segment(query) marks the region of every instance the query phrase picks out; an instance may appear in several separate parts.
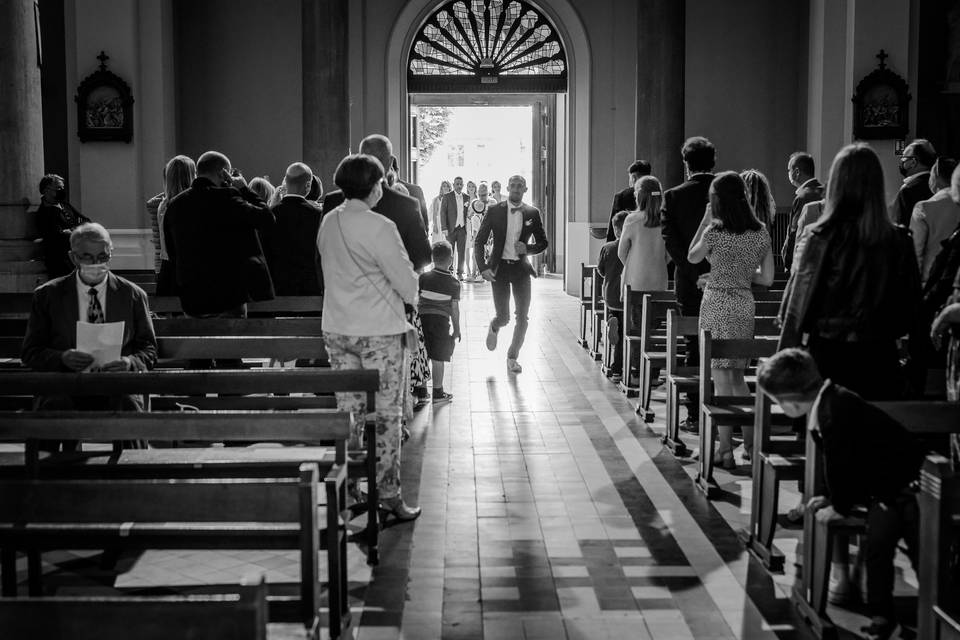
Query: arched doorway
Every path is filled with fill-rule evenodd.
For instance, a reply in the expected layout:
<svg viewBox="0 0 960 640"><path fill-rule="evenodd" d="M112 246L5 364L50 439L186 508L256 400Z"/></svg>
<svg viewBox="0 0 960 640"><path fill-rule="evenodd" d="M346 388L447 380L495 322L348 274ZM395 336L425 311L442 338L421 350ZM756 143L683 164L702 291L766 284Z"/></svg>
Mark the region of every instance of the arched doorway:
<svg viewBox="0 0 960 640"><path fill-rule="evenodd" d="M409 90L429 88L411 81L410 63L417 60L438 64L421 53L419 59L414 48L418 36L431 23L441 31L439 13L445 9L453 20L457 20L452 9L458 0L410 0L400 12L392 29L386 57L387 128L402 166L409 167L416 152L411 125L411 96L435 95L444 95L446 100L459 99L471 105L477 94L463 91L481 88L480 99L490 104L491 100L510 95L552 97L554 103L540 119L549 129L550 180L544 180L543 194L552 197L552 216L555 222L552 244L552 261L556 272L573 273L568 247L575 245L574 260L583 260L581 246L587 243L586 228L576 230L575 238L567 231L574 211L586 211L589 205L590 129L590 50L585 30L570 0L551 0L549 5L517 0L460 0L461 14L472 30L482 24L477 15L483 15L483 30L490 15L497 17L489 23L494 26L501 24L499 11L509 12L514 4L521 20L528 11L534 11L550 28L563 55L563 75L554 73L551 80L535 79L542 83L556 81L558 75L565 80L566 92L556 93L558 85L534 87L529 77L524 87L522 76L548 75L522 70L522 64L546 60L557 68L557 50L544 43L554 41L544 36L534 44L539 50L547 46L549 55L526 59L516 67L522 80L514 81L506 68L517 59L501 57L497 82L490 82L490 76L497 68L496 56L472 56L461 51L443 52L454 61L459 58L465 75L472 75L475 80L428 80L424 83L447 82L440 93L424 94ZM501 20L503 24L511 24L509 14ZM476 63L482 64L482 73L476 74ZM567 282L566 289L573 292L573 283ZM459 83L461 91L449 91ZM509 30L503 37L513 37Z"/></svg>

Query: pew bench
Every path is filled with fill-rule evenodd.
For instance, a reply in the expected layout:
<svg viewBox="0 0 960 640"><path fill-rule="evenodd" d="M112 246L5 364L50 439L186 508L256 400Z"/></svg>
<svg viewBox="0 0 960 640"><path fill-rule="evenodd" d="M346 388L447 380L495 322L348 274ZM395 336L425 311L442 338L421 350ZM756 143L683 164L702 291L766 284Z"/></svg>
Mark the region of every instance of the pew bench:
<svg viewBox="0 0 960 640"><path fill-rule="evenodd" d="M921 492L918 497L920 509L918 615L918 636L922 638L934 638L948 640L960 640L960 577L950 574L949 557L951 545L960 542L960 473L950 468L950 461L940 455L929 455L921 470Z"/></svg>
<svg viewBox="0 0 960 640"><path fill-rule="evenodd" d="M346 444L351 428L349 413L325 412L112 413L90 412L54 412L0 413L0 440L25 442L24 467L6 468L0 482L0 557L3 593L8 597L16 594L15 551L27 551L29 594L41 595L39 552L58 549L289 549L301 552L300 597L271 597L271 613L277 621L301 620L308 629L316 627L319 608L318 549L326 548L329 571L328 600L331 637L336 637L350 624L346 578L346 530L341 507L346 504ZM151 450L127 452L140 455L117 461L114 455L104 464L84 455L40 461L37 442L42 439L131 439L196 442L335 441L336 456L324 475L326 520L317 521L319 467L327 460L325 451L319 455L310 447L285 449L286 457L278 460L269 449L258 449L241 462L231 459L221 464L207 456L208 449L164 450L166 463L153 458Z"/></svg>
<svg viewBox="0 0 960 640"><path fill-rule="evenodd" d="M267 640L267 587L262 575L243 579L235 593L201 594L175 596L69 596L14 598L0 598L0 626L5 640L124 640L130 638L141 640L169 640L174 637L214 640Z"/></svg>
<svg viewBox="0 0 960 640"><path fill-rule="evenodd" d="M623 334L623 360L624 374L618 388L629 398L641 396L646 385L651 384L649 372L645 377L645 363L654 366L649 359L645 362L641 357L648 344L651 348L656 327L666 318L666 308L674 306L675 296L674 291L635 291L628 285L625 289L623 300L624 309L623 314L624 329ZM652 316L653 312L663 310L663 317L658 321ZM651 311L651 317L646 316L644 301L647 297L651 298L646 311ZM637 368L637 383L633 384L633 370ZM644 406L642 396L637 408Z"/></svg>
<svg viewBox="0 0 960 640"><path fill-rule="evenodd" d="M592 300L592 293L593 271L596 265L587 265L581 262L580 266L579 311L579 319L578 344L585 349L589 350L590 343L588 336L592 314L593 305Z"/></svg>
<svg viewBox="0 0 960 640"><path fill-rule="evenodd" d="M603 278L594 265L591 275L591 310L590 314L591 336L589 347L590 356L596 361L602 361L605 339L604 310L605 306L603 296Z"/></svg>

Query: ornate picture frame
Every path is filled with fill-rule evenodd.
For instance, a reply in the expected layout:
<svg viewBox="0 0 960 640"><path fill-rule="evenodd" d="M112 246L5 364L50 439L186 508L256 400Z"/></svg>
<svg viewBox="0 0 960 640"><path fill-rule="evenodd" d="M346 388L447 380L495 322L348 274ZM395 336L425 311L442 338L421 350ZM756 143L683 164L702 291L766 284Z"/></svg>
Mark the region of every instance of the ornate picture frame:
<svg viewBox="0 0 960 640"><path fill-rule="evenodd" d="M121 78L107 69L106 61L110 58L102 51L97 58L100 62L99 69L84 79L79 86L75 100L77 104L77 112L78 136L82 142L113 141L131 142L133 135L133 98L129 85Z"/></svg>
<svg viewBox="0 0 960 640"><path fill-rule="evenodd" d="M859 82L853 98L854 106L854 119L853 126L854 138L862 140L893 139L906 139L909 128L909 103L911 99L907 82L900 76L886 67L885 60L888 56L882 49L877 57L880 61L878 67Z"/></svg>

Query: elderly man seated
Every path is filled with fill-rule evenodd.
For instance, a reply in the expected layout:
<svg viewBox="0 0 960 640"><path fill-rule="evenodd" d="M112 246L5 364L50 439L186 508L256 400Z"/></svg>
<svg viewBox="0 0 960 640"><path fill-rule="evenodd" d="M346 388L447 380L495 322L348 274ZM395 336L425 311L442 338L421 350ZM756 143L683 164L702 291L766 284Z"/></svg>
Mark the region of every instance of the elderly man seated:
<svg viewBox="0 0 960 640"><path fill-rule="evenodd" d="M143 290L131 282L108 271L113 245L107 230L98 223L85 223L75 228L70 236L69 259L76 268L73 272L45 283L34 291L31 313L21 352L22 363L36 371L65 372L88 370L94 362L94 356L77 349L77 322L101 323L124 321L121 358L97 367L99 371L145 371L153 367L157 357L157 342L148 310L148 298ZM36 398L35 408L47 410L143 410L139 396L92 396L90 397L46 396Z"/></svg>

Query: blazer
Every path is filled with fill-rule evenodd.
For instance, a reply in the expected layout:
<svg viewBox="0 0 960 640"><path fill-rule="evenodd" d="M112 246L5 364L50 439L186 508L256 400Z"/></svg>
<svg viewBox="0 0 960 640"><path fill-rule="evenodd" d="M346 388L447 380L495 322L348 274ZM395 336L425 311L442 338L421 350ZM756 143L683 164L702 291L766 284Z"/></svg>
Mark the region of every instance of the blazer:
<svg viewBox="0 0 960 640"><path fill-rule="evenodd" d="M271 210L277 222L262 235L264 249L276 293L282 296L323 295L323 283L316 241L319 230L322 212L319 206L299 196L286 195Z"/></svg>
<svg viewBox="0 0 960 640"><path fill-rule="evenodd" d="M396 226L407 254L415 270L420 270L432 262L431 247L419 211L419 205L415 199L393 190L384 183L383 195L380 201L372 210L392 221ZM344 202L344 196L341 190L335 190L324 197L322 210L324 215Z"/></svg>
<svg viewBox="0 0 960 640"><path fill-rule="evenodd" d="M664 192L663 201L661 233L668 254L676 266L675 275L677 299L680 304L688 309L694 306L699 306L701 294L696 285L698 276L711 270L709 264L705 259L695 265L688 262L687 257L690 245L702 220L708 201L709 187L714 177L713 173L700 173L692 176L685 182Z"/></svg>
<svg viewBox="0 0 960 640"><path fill-rule="evenodd" d="M941 248L941 242L949 237L960 223L960 206L952 200L949 189L942 189L933 195L930 199L921 201L916 204L911 215L910 226L918 262L920 266L922 282L926 282L934 262Z"/></svg>
<svg viewBox="0 0 960 640"><path fill-rule="evenodd" d="M71 371L62 364L61 357L64 351L76 348L76 324L79 319L79 305L75 272L44 283L34 291L31 312L21 350L21 360L28 368L39 371ZM142 289L133 283L112 273L107 274L105 322L125 322L121 354L137 360L137 369L151 369L157 360L157 343L148 308L148 297Z"/></svg>
<svg viewBox="0 0 960 640"><path fill-rule="evenodd" d="M474 242L476 260L479 272L490 269L495 272L501 260L506 239L508 207L510 203L506 200L489 208L481 224ZM531 275L536 277L536 273L526 256L539 254L545 250L548 245L539 209L522 203L523 223L519 240L526 243L527 253L519 258L524 269ZM485 256L485 244L492 233L493 239L493 248L488 260ZM533 243L529 242L532 235Z"/></svg>
<svg viewBox="0 0 960 640"><path fill-rule="evenodd" d="M428 208L423 191L418 185L401 180L397 181L406 188L410 196L418 201L421 216L423 220L425 230L429 230L429 213Z"/></svg>
<svg viewBox="0 0 960 640"><path fill-rule="evenodd" d="M454 190L443 196L440 209L440 216L442 231L447 235L455 229L458 214L456 198ZM464 227L466 227L467 218L470 199L466 193L461 193L463 204L462 218Z"/></svg>
<svg viewBox="0 0 960 640"><path fill-rule="evenodd" d="M53 279L70 273L75 269L67 254L70 250L69 236L71 231L79 225L91 221L67 202L63 202L60 207L41 203L36 212L36 219L42 241L42 249L48 278Z"/></svg>
<svg viewBox="0 0 960 640"><path fill-rule="evenodd" d="M617 239L613 229L613 219L618 212L623 211L634 212L637 206L634 187L630 186L615 194L613 201L611 215L608 223L606 240L609 242Z"/></svg>
<svg viewBox="0 0 960 640"><path fill-rule="evenodd" d="M252 300L272 299L274 292L258 232L267 232L276 220L267 205L251 190L220 186L203 177L198 177L187 190L174 197L167 206L163 222L167 253L175 268L177 290L185 313L194 316L222 313Z"/></svg>
<svg viewBox="0 0 960 640"><path fill-rule="evenodd" d="M909 177L904 180L890 209L890 216L894 224L909 226L912 212L916 204L921 201L930 199L933 195L929 187L930 171L925 171Z"/></svg>
<svg viewBox="0 0 960 640"><path fill-rule="evenodd" d="M797 191L792 204L789 225L786 238L781 248L781 257L787 270L791 269L797 239L800 228L799 221L804 208L807 204L821 200L823 196L824 186L814 178L803 184Z"/></svg>

